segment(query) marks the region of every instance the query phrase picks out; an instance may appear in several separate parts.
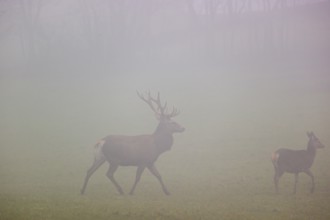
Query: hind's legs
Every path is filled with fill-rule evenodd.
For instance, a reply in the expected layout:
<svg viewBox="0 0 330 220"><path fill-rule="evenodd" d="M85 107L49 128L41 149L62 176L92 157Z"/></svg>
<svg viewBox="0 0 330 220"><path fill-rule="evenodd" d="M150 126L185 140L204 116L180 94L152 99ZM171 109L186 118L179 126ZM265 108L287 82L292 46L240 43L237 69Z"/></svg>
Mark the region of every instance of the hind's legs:
<svg viewBox="0 0 330 220"><path fill-rule="evenodd" d="M304 172L306 173L306 174L311 177L312 182L312 186L310 192L313 193L314 193L315 186L314 177L314 176L310 170L308 170Z"/></svg>
<svg viewBox="0 0 330 220"><path fill-rule="evenodd" d="M275 191L277 195L279 192L278 186L280 177L282 176L284 172L279 170L275 170L274 179Z"/></svg>
<svg viewBox="0 0 330 220"><path fill-rule="evenodd" d="M299 173L295 173L295 178L294 185L293 194L296 194L296 190L298 181L298 177Z"/></svg>

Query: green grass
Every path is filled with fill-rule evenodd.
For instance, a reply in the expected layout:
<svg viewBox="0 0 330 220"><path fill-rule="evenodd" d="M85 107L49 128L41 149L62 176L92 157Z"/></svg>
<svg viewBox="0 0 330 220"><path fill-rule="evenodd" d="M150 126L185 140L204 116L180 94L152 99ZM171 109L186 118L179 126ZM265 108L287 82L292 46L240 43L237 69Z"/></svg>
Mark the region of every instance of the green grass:
<svg viewBox="0 0 330 220"><path fill-rule="evenodd" d="M118 195L113 185L104 176L107 167L102 167L91 179L85 196L80 196L79 192L85 172L85 168L89 167L88 161L69 160L73 155L63 155L44 161L32 161L30 155L20 156L20 160L26 160L26 164L17 165L13 167L10 174L2 168L2 173L8 173L1 178L0 205L0 219L100 219L326 219L330 219L329 204L330 189L329 185L330 175L324 165L328 164L329 153L325 151L317 155L316 162L313 168L316 178L316 191L313 195L309 193L310 181L305 175L301 174L297 195L292 195L293 175L285 175L280 181L281 195L274 194L272 179L273 169L269 160L269 148L262 149L255 141L243 141L250 150L245 151L232 148L241 143L236 141L231 144L227 142L227 146L215 148L197 149L193 145L191 150L182 141L172 151L162 156L157 164L172 195L168 196L164 195L156 179L147 172L145 172L134 196L126 195L122 196ZM115 175L127 193L133 182L135 168L120 168ZM256 148L249 148L254 144Z"/></svg>

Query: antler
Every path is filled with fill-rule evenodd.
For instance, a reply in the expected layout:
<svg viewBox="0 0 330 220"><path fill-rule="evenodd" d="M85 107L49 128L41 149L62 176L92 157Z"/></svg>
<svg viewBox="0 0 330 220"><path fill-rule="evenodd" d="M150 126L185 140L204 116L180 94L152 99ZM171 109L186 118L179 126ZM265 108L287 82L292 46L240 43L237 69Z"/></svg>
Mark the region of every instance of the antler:
<svg viewBox="0 0 330 220"><path fill-rule="evenodd" d="M147 96L148 94L148 98L147 98L143 95L137 91L136 91L138 96L145 102L148 104L153 111L153 112L159 116L166 116L171 118L179 114L179 112L174 106L172 111L170 114L166 113L167 109L167 103L166 101L164 105L161 104L160 95L160 94L158 91L157 98L158 99L153 98L150 93L150 91L148 91ZM154 106L153 104L154 102L157 106L157 110Z"/></svg>
<svg viewBox="0 0 330 220"><path fill-rule="evenodd" d="M180 112L177 108L173 107L172 112L169 114L167 115L171 118L177 116L179 113L180 115Z"/></svg>

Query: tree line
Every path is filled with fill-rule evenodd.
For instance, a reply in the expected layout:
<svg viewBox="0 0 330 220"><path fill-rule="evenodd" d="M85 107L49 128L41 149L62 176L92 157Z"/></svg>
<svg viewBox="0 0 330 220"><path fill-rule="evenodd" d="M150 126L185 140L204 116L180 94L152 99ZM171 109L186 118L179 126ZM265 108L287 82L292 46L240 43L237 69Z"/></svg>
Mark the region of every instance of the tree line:
<svg viewBox="0 0 330 220"><path fill-rule="evenodd" d="M322 35L328 20L329 1L287 0L138 0L73 0L69 1L41 0L2 0L0 10L0 43L9 45L17 55L27 60L33 60L41 57L68 54L74 57L78 55L100 60L119 62L130 60L144 59L148 60L156 57L160 59L175 59L179 57L207 57L230 56L237 54L253 54L282 53L290 49L301 48L305 44L312 44L314 39L308 39L307 35Z"/></svg>

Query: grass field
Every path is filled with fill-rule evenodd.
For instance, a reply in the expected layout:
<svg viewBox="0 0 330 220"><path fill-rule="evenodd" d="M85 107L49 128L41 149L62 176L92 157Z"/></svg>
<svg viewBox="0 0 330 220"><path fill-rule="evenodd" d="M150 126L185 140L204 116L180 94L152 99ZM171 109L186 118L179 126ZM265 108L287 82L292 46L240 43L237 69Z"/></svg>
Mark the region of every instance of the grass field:
<svg viewBox="0 0 330 220"><path fill-rule="evenodd" d="M329 79L327 71L313 72L306 69L304 73L288 74L260 73L256 75L223 75L213 73L205 78L205 73L183 80L188 74L174 81L172 76L148 76L148 81L132 75L101 79L73 81L69 79L52 78L48 76L43 79L5 78L1 84L1 109L0 186L0 220L97 219L278 219L320 220L330 219L330 149L330 106ZM92 145L100 138L111 133L139 134L152 132L157 123L148 108L136 97L135 89L146 89L159 90L168 103L178 107L183 112L175 119L187 128L184 134L176 134L173 149L161 156L157 162L157 166L171 194L165 197L157 180L147 170L143 175L134 195L118 195L115 188L105 176L106 166L101 167L91 178L85 195L81 196L79 192L86 171L92 161ZM316 189L314 194L309 193L310 179L301 173L296 196L292 194L294 177L286 173L280 181L280 195L274 193L272 165L269 154L280 146L296 149L306 148L307 143L306 130L313 130L327 148L318 152L312 170L316 179ZM115 176L127 193L135 178L135 169L131 167L120 167Z"/></svg>

